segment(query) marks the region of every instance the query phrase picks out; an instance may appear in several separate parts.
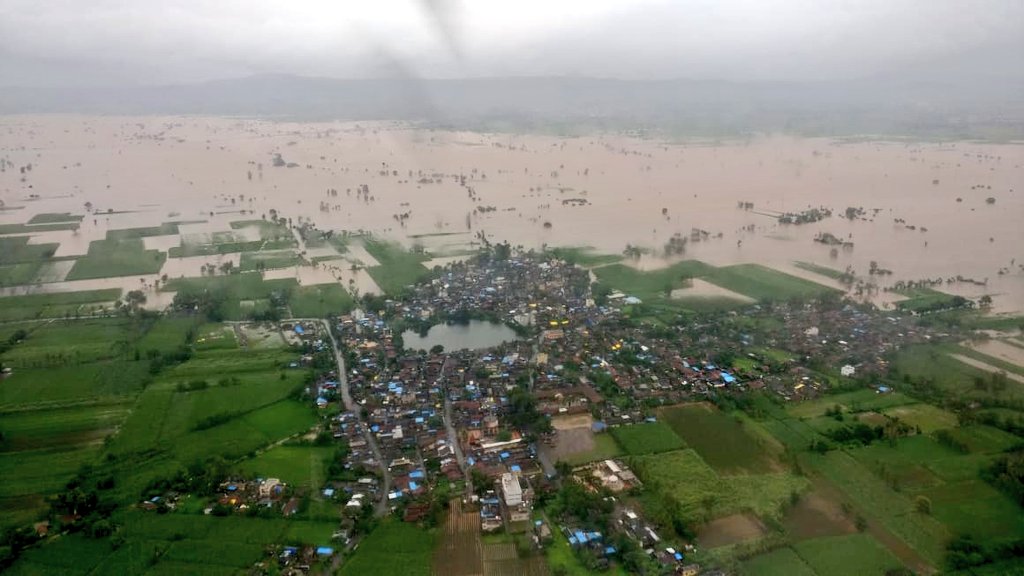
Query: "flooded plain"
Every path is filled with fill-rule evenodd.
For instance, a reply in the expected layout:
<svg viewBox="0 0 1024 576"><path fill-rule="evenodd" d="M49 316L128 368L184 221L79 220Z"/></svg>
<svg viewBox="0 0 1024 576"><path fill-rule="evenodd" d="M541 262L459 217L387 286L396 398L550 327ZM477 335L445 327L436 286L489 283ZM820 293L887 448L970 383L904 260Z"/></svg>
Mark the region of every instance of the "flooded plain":
<svg viewBox="0 0 1024 576"><path fill-rule="evenodd" d="M971 297L991 294L996 312L1024 311L1024 144L853 141L767 136L738 141L666 141L609 135L562 138L548 136L430 131L395 123L291 123L244 119L177 117L91 117L54 115L0 117L0 155L6 167L0 175L0 224L24 223L35 215L66 212L85 216L78 230L30 231L32 243L59 242L55 257L82 255L109 230L181 222L179 234L145 238L146 247L161 250L230 230L252 240L249 230L232 230L230 222L278 215L325 230L365 231L424 248L440 258L460 253L485 238L535 248L547 246L590 246L600 252L619 254L629 245L653 251L643 264L648 267L668 261L659 257L674 236L687 239L684 253L672 257L699 259L715 265L755 262L834 286L835 280L793 266L802 261L841 271L848 269L883 288L901 281L960 279L934 288ZM298 277L302 283L342 282L368 292L377 288L361 267L374 264L366 252L355 243L335 261L330 248L309 248L307 257L323 259L317 265L272 271L274 277ZM126 279L76 280L72 288L151 285L161 276L198 275L203 264L239 263L238 253L206 257L168 258L160 274ZM69 267L58 261L37 284L4 289L8 293L56 289ZM830 215L804 224L780 224L780 214L806 215L812 207L832 211ZM843 246L814 241L827 233Z"/></svg>

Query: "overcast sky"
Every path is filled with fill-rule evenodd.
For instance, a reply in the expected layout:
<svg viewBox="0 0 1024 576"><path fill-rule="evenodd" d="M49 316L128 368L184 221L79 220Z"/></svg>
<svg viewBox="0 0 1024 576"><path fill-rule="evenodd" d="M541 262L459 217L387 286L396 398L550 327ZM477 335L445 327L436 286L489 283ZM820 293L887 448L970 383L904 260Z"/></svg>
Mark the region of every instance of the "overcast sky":
<svg viewBox="0 0 1024 576"><path fill-rule="evenodd" d="M681 78L743 80L846 79L877 75L906 75L926 71L1021 74L1024 51L1024 0L637 0L619 2L589 0L0 0L0 85L143 84L186 82L274 73L337 77L377 77L403 73L424 77L566 75L626 78Z"/></svg>

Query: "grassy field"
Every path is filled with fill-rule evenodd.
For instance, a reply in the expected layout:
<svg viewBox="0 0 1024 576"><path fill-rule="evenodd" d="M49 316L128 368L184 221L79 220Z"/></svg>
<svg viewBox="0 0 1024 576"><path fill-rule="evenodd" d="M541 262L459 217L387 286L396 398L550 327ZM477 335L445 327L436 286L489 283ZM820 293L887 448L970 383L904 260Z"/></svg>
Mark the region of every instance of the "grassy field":
<svg viewBox="0 0 1024 576"><path fill-rule="evenodd" d="M957 419L955 414L928 404L911 404L886 408L882 413L889 416L897 417L902 421L912 426L919 426L924 433L931 433L937 430L951 428L957 425Z"/></svg>
<svg viewBox="0 0 1024 576"><path fill-rule="evenodd" d="M908 311L916 311L924 309L929 309L939 306L945 306L952 305L953 296L930 288L923 287L908 289L897 292L897 293L907 298L896 303L897 308Z"/></svg>
<svg viewBox="0 0 1024 576"><path fill-rule="evenodd" d="M670 497L679 504L679 513L689 521L703 521L739 512L750 512L762 517L779 517L783 503L787 502L794 491L800 492L808 485L806 480L788 473L777 473L741 476L721 476L705 462L697 452L691 449L687 449L630 458L636 472L649 487Z"/></svg>
<svg viewBox="0 0 1024 576"><path fill-rule="evenodd" d="M823 266L808 262L799 261L794 263L795 267L805 270L836 280L843 278L844 273L829 267Z"/></svg>
<svg viewBox="0 0 1024 576"><path fill-rule="evenodd" d="M361 576L367 574L383 576L431 576L431 564L436 536L432 531L424 530L413 525L391 520L383 522L367 537L361 543L355 554L343 564L339 574L343 576Z"/></svg>
<svg viewBox="0 0 1024 576"><path fill-rule="evenodd" d="M282 223L277 223L265 220L244 220L230 222L230 227L235 230L253 228L257 230L261 239L269 241L286 240L290 239L294 242L294 236L286 224Z"/></svg>
<svg viewBox="0 0 1024 576"><path fill-rule="evenodd" d="M611 434L628 455L638 455L665 452L685 448L685 444L668 425L661 422L635 424L628 426L621 426L610 429Z"/></svg>
<svg viewBox="0 0 1024 576"><path fill-rule="evenodd" d="M146 250L141 239L129 236L125 236L93 241L86 255L77 259L67 276L66 280L77 280L112 277L154 274L159 273L167 256L158 250ZM111 231L107 235L117 232L129 232L125 230Z"/></svg>
<svg viewBox="0 0 1024 576"><path fill-rule="evenodd" d="M664 268L648 271L642 271L624 264L614 264L597 268L593 271L600 282L626 294L635 296L645 301L667 299L672 290L689 286L689 280L695 277L703 277L712 271L713 267L696 260L690 260L676 263Z"/></svg>
<svg viewBox="0 0 1024 576"><path fill-rule="evenodd" d="M810 298L839 293L836 289L800 278L756 264L740 264L737 265L715 268L712 273L704 277L704 279L719 286L761 301L772 300L786 300L796 298Z"/></svg>
<svg viewBox="0 0 1024 576"><path fill-rule="evenodd" d="M303 264L304 260L298 254L291 250L274 250L272 251L250 252L242 253L239 267L241 271L253 271L259 269L268 269L286 268Z"/></svg>
<svg viewBox="0 0 1024 576"><path fill-rule="evenodd" d="M992 380L992 373L968 365L954 358L950 354L965 354L962 347L949 344L921 344L901 349L894 359L894 368L901 374L911 375L915 380L927 380L933 383L944 392L968 398L979 398L1024 399L1024 386L1010 384L1003 389L995 390L989 384Z"/></svg>
<svg viewBox="0 0 1024 576"><path fill-rule="evenodd" d="M594 267L617 263L622 260L623 256L611 254L604 254L596 253L591 247L560 247L550 249L549 252L555 257L582 267Z"/></svg>
<svg viewBox="0 0 1024 576"><path fill-rule="evenodd" d="M933 517L916 512L911 498L894 490L882 479L874 474L850 455L841 451L834 451L822 456L809 454L802 461L816 472L821 474L843 491L857 509L862 510L866 516L877 520L890 531L935 565L941 564L945 542L951 537L950 531Z"/></svg>
<svg viewBox="0 0 1024 576"><path fill-rule="evenodd" d="M429 256L408 251L398 244L393 242L368 237L363 239L363 244L368 253L377 261L378 265L369 267L367 271L379 287L388 295L396 295L400 293L408 286L414 284L427 275L429 271L422 264Z"/></svg>
<svg viewBox="0 0 1024 576"><path fill-rule="evenodd" d="M603 460L617 457L622 455L623 451L619 444L616 442L614 437L607 433L595 434L593 437L594 444L593 448L587 451L573 454L565 459L571 465L578 465L599 460Z"/></svg>
<svg viewBox="0 0 1024 576"><path fill-rule="evenodd" d="M302 318L307 317L323 318L332 315L346 314L354 308L354 301L350 293L342 286L338 284L317 285L301 286L293 291L291 300L289 305L293 316Z"/></svg>
<svg viewBox="0 0 1024 576"><path fill-rule="evenodd" d="M79 222L61 222L59 223L27 224L0 224L0 234L6 235L13 234L29 234L39 232L59 231L68 230L77 230L80 226Z"/></svg>
<svg viewBox="0 0 1024 576"><path fill-rule="evenodd" d="M11 296L0 298L0 321L7 321L26 320L40 318L56 318L68 315L73 316L77 313L88 313L90 308L105 306L110 307L121 295L121 289L115 288L98 290L60 293L35 294L20 296Z"/></svg>
<svg viewBox="0 0 1024 576"><path fill-rule="evenodd" d="M718 472L732 474L772 472L778 470L778 466L757 440L747 432L739 421L709 405L703 404L694 404L660 409L658 413L661 420L667 423L669 427Z"/></svg>
<svg viewBox="0 0 1024 576"><path fill-rule="evenodd" d="M62 223L67 222L81 222L85 216L81 215L75 215L66 212L64 213L41 213L34 216L27 223L31 225L40 224Z"/></svg>
<svg viewBox="0 0 1024 576"><path fill-rule="evenodd" d="M169 280L161 289L169 291L208 291L220 295L224 302L220 308L226 320L243 320L254 308L254 303L260 303L264 307L269 307L269 299L276 294L284 301L288 301L299 285L294 278L264 280L260 273L238 273L229 275L194 278L181 278Z"/></svg>
<svg viewBox="0 0 1024 576"><path fill-rule="evenodd" d="M825 411L838 405L846 412L884 411L893 407L914 404L915 400L897 392L892 392L885 394L879 394L874 390L865 388L861 390L837 394L826 395L814 400L799 403L788 409L789 414L795 417L806 418L818 417L824 415Z"/></svg>
<svg viewBox="0 0 1024 576"><path fill-rule="evenodd" d="M739 572L743 576L819 576L791 547L784 547L765 554L756 556L744 562L741 566Z"/></svg>
<svg viewBox="0 0 1024 576"><path fill-rule="evenodd" d="M242 472L255 477L276 477L291 485L315 489L321 488L325 477L325 465L335 452L334 447L319 447L283 445L267 451L252 459L244 461L240 468Z"/></svg>
<svg viewBox="0 0 1024 576"><path fill-rule="evenodd" d="M870 536L862 534L847 535L812 539L797 543L793 547L799 557L817 574L824 576L858 576L872 574L885 574L887 570L901 567L899 560Z"/></svg>

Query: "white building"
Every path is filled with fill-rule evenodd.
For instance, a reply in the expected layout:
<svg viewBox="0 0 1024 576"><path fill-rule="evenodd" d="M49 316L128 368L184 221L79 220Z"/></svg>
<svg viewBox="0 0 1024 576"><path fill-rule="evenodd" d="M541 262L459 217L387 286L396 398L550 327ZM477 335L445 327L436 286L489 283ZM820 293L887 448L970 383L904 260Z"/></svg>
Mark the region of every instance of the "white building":
<svg viewBox="0 0 1024 576"><path fill-rule="evenodd" d="M523 492L517 474L511 473L503 473L501 479L501 487L506 506L510 507L518 506L523 503Z"/></svg>
<svg viewBox="0 0 1024 576"><path fill-rule="evenodd" d="M841 367L840 372L843 377L852 377L855 373L855 367L848 364Z"/></svg>

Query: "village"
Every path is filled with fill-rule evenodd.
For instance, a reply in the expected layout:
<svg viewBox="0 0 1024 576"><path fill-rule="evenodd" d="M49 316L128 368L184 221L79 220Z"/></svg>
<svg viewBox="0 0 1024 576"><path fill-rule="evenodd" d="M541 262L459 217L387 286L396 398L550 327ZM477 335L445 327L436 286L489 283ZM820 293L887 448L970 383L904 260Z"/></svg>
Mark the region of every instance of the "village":
<svg viewBox="0 0 1024 576"><path fill-rule="evenodd" d="M923 341L932 337L900 317L882 316L847 303L754 304L741 324L697 320L668 327L630 323L627 310L641 302L627 294L611 293L601 305L595 302L585 270L543 254L491 256L452 265L401 299L366 299L369 305L328 321L286 321L279 326L287 344L303 350L302 363L322 366L306 394L322 416L321 439L344 447L335 465L344 473L321 487L318 497L334 503L342 516L332 545L301 550L290 546L274 552L281 567L297 570L356 547L370 517L395 515L405 522L434 526L442 522L451 498L478 514L481 533L527 534L538 551L549 545L556 530L576 552L600 567L616 561L618 551L609 538L579 518L543 516L537 506L568 480L614 501L609 529L630 540L663 569L680 574L702 573L689 559L693 543L661 538L654 524L615 497L642 492L643 484L623 460L596 457L582 463L577 453L614 428L656 422L656 407L740 397L749 389L770 392L785 402L816 397L835 384L872 386L871 376L886 371L884 357L897 342ZM274 478L228 478L205 512L221 514L264 508L286 517L295 512L300 496ZM421 351L405 348L403 337L437 324L464 325L473 322L501 323L514 328L517 338L476 349L447 350L439 344ZM334 369L333 346L344 371ZM758 317L778 320L758 325Z"/></svg>

